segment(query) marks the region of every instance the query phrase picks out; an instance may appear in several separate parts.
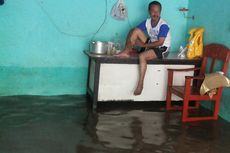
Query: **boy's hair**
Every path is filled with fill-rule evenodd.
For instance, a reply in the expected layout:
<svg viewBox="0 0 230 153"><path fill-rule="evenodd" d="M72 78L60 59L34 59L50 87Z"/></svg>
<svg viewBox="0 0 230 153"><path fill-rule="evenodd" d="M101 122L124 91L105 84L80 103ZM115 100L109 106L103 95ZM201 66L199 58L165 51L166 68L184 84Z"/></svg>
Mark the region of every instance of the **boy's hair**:
<svg viewBox="0 0 230 153"><path fill-rule="evenodd" d="M150 12L151 7L154 5L156 5L160 7L160 12L162 9L162 7L160 2L156 1L153 1L149 3L148 9Z"/></svg>

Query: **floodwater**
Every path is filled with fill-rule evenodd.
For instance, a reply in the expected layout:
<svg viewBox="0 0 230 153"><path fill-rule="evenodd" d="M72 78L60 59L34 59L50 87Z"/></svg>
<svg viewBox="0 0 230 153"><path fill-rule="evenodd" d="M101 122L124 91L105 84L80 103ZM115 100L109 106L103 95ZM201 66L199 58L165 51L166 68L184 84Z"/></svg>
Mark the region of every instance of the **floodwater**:
<svg viewBox="0 0 230 153"><path fill-rule="evenodd" d="M116 107L108 109L101 108L99 112L94 112L86 107L86 98L83 96L63 96L51 97L29 96L16 96L12 97L0 97L0 153L230 153L230 123L225 121L221 118L217 121L209 121L186 123L182 124L180 120L180 112L173 112L167 113L160 108L150 109L139 107Z"/></svg>

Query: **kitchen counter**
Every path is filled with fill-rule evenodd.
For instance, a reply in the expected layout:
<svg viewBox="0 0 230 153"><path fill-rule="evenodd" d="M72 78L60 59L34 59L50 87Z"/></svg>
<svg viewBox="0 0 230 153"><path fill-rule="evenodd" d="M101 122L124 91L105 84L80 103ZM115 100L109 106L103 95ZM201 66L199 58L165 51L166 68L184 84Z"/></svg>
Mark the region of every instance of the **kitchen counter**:
<svg viewBox="0 0 230 153"><path fill-rule="evenodd" d="M118 63L116 64L122 63L133 64L137 64L139 63L138 56L131 56L128 58L121 58L109 55L101 55L93 54L88 51L84 51L84 52L89 58L99 61L97 62L110 63ZM170 53L168 57L165 59L156 59L148 61L148 64L169 64L178 63L178 61L182 64L194 63L200 62L200 59L194 59L190 60L186 59L178 59L176 53Z"/></svg>
<svg viewBox="0 0 230 153"><path fill-rule="evenodd" d="M88 56L89 60L88 70L87 95L91 100L95 110L98 102L120 101L159 101L165 101L166 97L167 77L167 68L190 68L199 67L201 63L201 59L194 59L190 60L186 59L178 59L176 53L170 53L166 59L156 59L148 61L148 65L145 78L143 93L139 96L134 96L133 92L136 86L138 80L139 70L139 61L138 56L132 56L128 58L120 58L112 56L106 55L96 55L86 51L83 52ZM195 74L192 72L183 72L175 74L174 81L175 85L184 85L184 77L188 75L191 76ZM180 98L173 96L174 101L180 100Z"/></svg>

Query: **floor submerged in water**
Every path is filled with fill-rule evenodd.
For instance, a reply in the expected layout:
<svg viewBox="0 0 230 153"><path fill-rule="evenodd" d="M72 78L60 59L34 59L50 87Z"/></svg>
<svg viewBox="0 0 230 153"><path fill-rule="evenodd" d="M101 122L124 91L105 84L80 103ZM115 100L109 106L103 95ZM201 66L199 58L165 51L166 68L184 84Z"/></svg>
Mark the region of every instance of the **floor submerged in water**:
<svg viewBox="0 0 230 153"><path fill-rule="evenodd" d="M182 124L180 120L180 112L173 112L167 113L164 111L157 111L149 109L135 108L130 109L126 108L105 109L96 113L86 107L86 98L83 96L63 96L51 97L29 96L16 96L12 97L0 97L0 153L228 153L230 150L230 123L227 122L220 118L218 121L213 121L197 122Z"/></svg>

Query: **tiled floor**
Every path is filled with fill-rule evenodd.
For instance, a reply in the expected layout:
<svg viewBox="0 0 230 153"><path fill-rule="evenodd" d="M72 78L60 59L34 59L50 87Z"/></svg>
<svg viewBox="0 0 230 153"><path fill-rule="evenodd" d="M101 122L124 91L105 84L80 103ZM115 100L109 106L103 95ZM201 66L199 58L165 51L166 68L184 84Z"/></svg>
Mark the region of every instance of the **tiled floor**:
<svg viewBox="0 0 230 153"><path fill-rule="evenodd" d="M85 97L80 96L66 96L50 97L28 96L21 96L17 97L0 97L0 153L138 153L226 153L230 152L230 123L220 119L217 121L197 122L182 124L180 121L180 113L176 112L167 113L160 109L147 109L138 107L132 108L119 107L110 109L101 109L96 113L88 109L85 105L86 101Z"/></svg>

